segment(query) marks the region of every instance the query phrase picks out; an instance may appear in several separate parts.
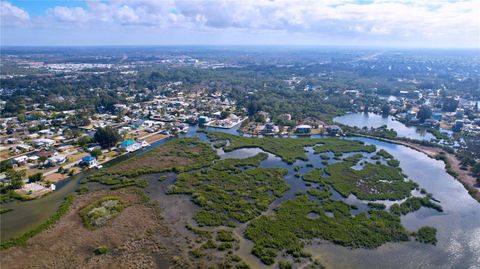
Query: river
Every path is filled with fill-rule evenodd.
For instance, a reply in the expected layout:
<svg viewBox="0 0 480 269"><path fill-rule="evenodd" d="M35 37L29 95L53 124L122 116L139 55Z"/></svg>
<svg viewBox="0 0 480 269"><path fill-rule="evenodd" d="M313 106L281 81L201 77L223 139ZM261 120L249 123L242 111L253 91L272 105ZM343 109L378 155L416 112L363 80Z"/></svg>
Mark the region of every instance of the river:
<svg viewBox="0 0 480 269"><path fill-rule="evenodd" d="M423 208L418 211L402 217L402 222L407 229L413 231L424 225L436 226L438 243L434 246L415 242L389 243L375 249L350 249L322 241L307 244L306 249L316 258L329 268L464 268L475 269L480 265L480 204L471 197L460 183L446 173L444 163L430 158L424 154L404 146L371 139L355 137L350 139L361 140L368 144L373 144L379 149L385 149L400 161L400 166L408 178L418 183L420 187L424 188L440 201L444 211L440 213L431 209ZM11 236L34 227L50 216L68 193L73 192L85 174L81 174L68 181L50 196L27 202L14 202L14 211L2 215L2 241L5 234ZM293 165L288 165L276 156L268 153L268 159L260 164L264 167L284 167L289 170L285 178L291 189L274 202L268 213L272 213L272 209L285 200L295 198L295 192L307 188L304 181L295 177L294 167L298 165L302 167L300 171L302 174L313 168L306 167L307 162L298 160ZM188 196L164 195L163 191L167 186L162 185L172 184L173 180L160 183L156 180L151 180L148 189L153 199L159 199L166 204L178 205L190 215L195 208ZM240 249L235 252L255 268L264 266L250 252L253 242L242 238L240 242ZM220 149L216 151L223 158L243 158L251 156L263 151L257 148L241 149L226 153ZM357 205L358 209L351 212L355 214L367 210L366 202L351 195L344 202ZM314 154L310 146L305 149L310 161L317 167L323 167L321 158ZM192 126L185 136L195 136L197 128ZM236 233L241 235L246 225L236 228ZM217 129L225 132L236 133L235 129ZM333 199L344 199L334 192ZM205 134L199 133L201 140L206 141ZM154 144L150 148L163 144L164 140ZM332 153L329 163L334 162ZM122 161L118 159L107 165ZM370 157L365 152L364 157ZM388 206L392 202L385 202Z"/></svg>

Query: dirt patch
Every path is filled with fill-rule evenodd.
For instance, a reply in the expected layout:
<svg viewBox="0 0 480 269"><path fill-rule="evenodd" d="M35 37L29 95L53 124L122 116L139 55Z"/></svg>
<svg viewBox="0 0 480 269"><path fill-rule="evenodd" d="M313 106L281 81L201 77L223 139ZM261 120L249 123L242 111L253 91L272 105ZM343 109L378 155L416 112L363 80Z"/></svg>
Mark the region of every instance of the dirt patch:
<svg viewBox="0 0 480 269"><path fill-rule="evenodd" d="M25 247L15 247L1 252L2 257L1 268L168 268L178 259L177 255L183 251L175 244L175 239L170 231L164 224L157 207L143 202L138 194L133 189L125 190L115 191L101 191L87 194L77 197L68 214L63 218L52 228L29 240ZM85 228L78 213L82 208L106 195L116 195L129 204L119 215L106 225L95 230L89 230ZM105 246L109 249L106 255L95 255L94 250L100 246Z"/></svg>
<svg viewBox="0 0 480 269"><path fill-rule="evenodd" d="M153 135L142 137L146 142L151 143L155 142L159 140L164 139L168 137L168 135L160 134L155 134Z"/></svg>

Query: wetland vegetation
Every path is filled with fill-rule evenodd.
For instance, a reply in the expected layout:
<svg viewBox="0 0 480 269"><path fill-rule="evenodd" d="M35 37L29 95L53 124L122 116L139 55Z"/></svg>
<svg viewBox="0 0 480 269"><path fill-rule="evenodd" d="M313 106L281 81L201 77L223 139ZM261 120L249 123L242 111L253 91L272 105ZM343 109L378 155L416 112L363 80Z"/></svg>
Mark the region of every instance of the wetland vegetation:
<svg viewBox="0 0 480 269"><path fill-rule="evenodd" d="M87 206L79 212L85 226L89 229L95 229L104 225L108 223L112 219L118 215L127 205L119 197L113 196L106 196L95 202Z"/></svg>
<svg viewBox="0 0 480 269"><path fill-rule="evenodd" d="M266 210L270 203L283 194L289 188L283 178L287 173L286 169L278 168L265 168L259 167L260 162L268 158L264 152L255 156L244 159L227 159L216 162L210 167L191 172L179 174L174 184L169 191L170 194L187 194L192 195L192 200L202 209L193 217L199 225L216 226L222 225L235 226L234 221L245 222L259 215L262 211Z"/></svg>
<svg viewBox="0 0 480 269"><path fill-rule="evenodd" d="M417 186L413 181L405 181L404 177L398 168L388 166L380 164L365 163L362 169L358 170L351 168L355 165L362 159L362 154L357 154L344 159L344 161L332 164L325 167L326 177L321 169L312 169L303 176L304 181L315 182L320 182L325 184L329 184L338 192L345 197L352 194L363 200L379 200L383 199L396 200L410 196L410 192Z"/></svg>
<svg viewBox="0 0 480 269"><path fill-rule="evenodd" d="M330 199L325 200L320 204L313 201L304 195L282 203L276 210L276 214L272 216L262 216L252 221L245 232L246 237L255 242L252 253L258 257L266 264L273 264L279 252L283 251L295 257L304 255L303 250L304 240L318 238L328 240L340 245L356 248L362 247L367 248L375 248L387 242L404 241L409 240L408 233L401 224L399 217L384 211L372 211L369 216L365 213L361 213L353 217L350 211L351 207L343 202ZM308 217L310 213L315 213L319 216L313 219ZM325 212L332 212L334 217L329 217Z"/></svg>
<svg viewBox="0 0 480 269"><path fill-rule="evenodd" d="M390 212L397 215L405 215L412 212L416 211L423 207L431 208L439 212L443 212L443 210L441 206L431 201L432 200L428 197L410 197L400 204L394 203L390 208Z"/></svg>
<svg viewBox="0 0 480 269"><path fill-rule="evenodd" d="M170 141L163 145L131 158L111 167L98 172L90 176L87 180L97 182L105 185L109 185L112 190L130 186L145 187L147 183L143 180L136 178L140 175L158 173L169 171L181 172L200 168L211 164L213 160L219 158L207 143L200 142L197 137L191 138L181 138Z"/></svg>
<svg viewBox="0 0 480 269"><path fill-rule="evenodd" d="M274 264L280 254L293 257L293 264L308 262L307 268L323 268L302 247L316 239L326 240L342 246L353 248L375 248L387 242L409 241L411 236L420 242L436 244L436 230L424 226L418 232L408 232L401 223L400 217L424 207L432 208L441 212L443 208L427 193L426 197L411 197L411 191L418 186L412 181L406 180L399 167L399 161L384 149L376 152L376 147L358 141L333 138L275 138L241 137L223 133L206 133L211 143L201 142L199 138L179 138L88 176L88 182L97 182L107 186L112 190L127 187L146 187L148 180L140 175L174 172L176 178L167 185L166 194L187 194L198 207L185 227L197 239L188 247L187 258L178 258L181 265L189 260L199 264L207 263L214 256L223 253L219 268L250 268L247 264L235 254L239 247L238 234L231 230L241 223L246 223L243 235L254 242L251 252L265 264ZM291 165L297 160L310 161L306 164L298 164L291 167L291 178L305 181L306 188L296 191L295 198L283 201L274 209L273 214L263 215L276 199L282 198L290 187L286 180L289 169L282 165L275 167L263 167L261 163L268 159L268 154L264 153L241 159L220 159L213 148L223 148L225 152L243 148L258 148L278 156L285 162ZM92 231L99 227L108 226L129 204L118 196L103 196L84 206L78 213L83 221L83 225ZM368 211L334 197L336 191L344 198L352 194L361 200L370 201L407 199L402 203L393 204L388 211L383 203L368 202ZM96 245L92 251L103 256L111 255L108 246ZM318 160L308 160L306 147L313 147L313 154L320 154ZM172 179L162 174L154 177L156 183L161 184ZM79 195L92 195L85 183L77 190ZM287 269L291 265L289 260L280 264ZM330 152L334 154L334 162L330 163ZM368 160L377 160L375 165ZM144 191L136 189L145 196Z"/></svg>
<svg viewBox="0 0 480 269"><path fill-rule="evenodd" d="M214 141L227 141L230 143L226 146L224 146L224 151L227 152L242 148L260 148L265 151L278 156L284 161L291 164L298 159L306 161L309 159L306 156L304 147L308 146L312 146L320 143L324 139L300 138L288 138L266 137L261 138L259 137L245 137L219 132L207 132L207 136Z"/></svg>

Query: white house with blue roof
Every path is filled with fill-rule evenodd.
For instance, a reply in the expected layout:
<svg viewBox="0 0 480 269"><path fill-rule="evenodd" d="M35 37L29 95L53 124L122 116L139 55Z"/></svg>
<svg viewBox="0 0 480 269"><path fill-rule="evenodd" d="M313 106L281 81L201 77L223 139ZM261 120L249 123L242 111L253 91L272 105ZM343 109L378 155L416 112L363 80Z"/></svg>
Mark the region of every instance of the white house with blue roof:
<svg viewBox="0 0 480 269"><path fill-rule="evenodd" d="M91 156L84 156L82 159L82 164L90 168L92 168L98 165L98 163L95 157Z"/></svg>
<svg viewBox="0 0 480 269"><path fill-rule="evenodd" d="M123 141L120 145L119 148L124 150L128 152L132 152L138 150L138 149L142 148L142 144L137 142L134 140L125 140L127 141Z"/></svg>

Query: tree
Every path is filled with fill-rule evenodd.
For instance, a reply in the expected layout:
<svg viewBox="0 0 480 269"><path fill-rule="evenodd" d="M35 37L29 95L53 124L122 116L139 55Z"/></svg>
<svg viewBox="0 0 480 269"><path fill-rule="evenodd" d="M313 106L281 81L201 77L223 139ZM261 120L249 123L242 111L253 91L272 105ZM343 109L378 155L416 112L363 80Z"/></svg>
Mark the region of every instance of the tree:
<svg viewBox="0 0 480 269"><path fill-rule="evenodd" d="M384 104L382 107L382 115L386 116L389 115L390 110L390 106L388 104Z"/></svg>
<svg viewBox="0 0 480 269"><path fill-rule="evenodd" d="M10 160L5 160L1 162L0 163L0 172L4 172L8 170L13 168L13 166Z"/></svg>
<svg viewBox="0 0 480 269"><path fill-rule="evenodd" d="M443 103L442 110L446 112L452 112L456 111L456 110L458 106L459 101L454 99L455 98L449 97L443 99Z"/></svg>
<svg viewBox="0 0 480 269"><path fill-rule="evenodd" d="M95 157L96 158L97 158L102 155L102 151L100 149L96 148L97 149L93 149L91 153L91 156Z"/></svg>
<svg viewBox="0 0 480 269"><path fill-rule="evenodd" d="M417 118L421 123L425 122L425 120L430 118L432 115L432 111L429 107L425 106L421 106L417 114Z"/></svg>
<svg viewBox="0 0 480 269"><path fill-rule="evenodd" d="M94 140L98 143L99 143L101 147L106 148L114 146L121 138L121 137L117 132L116 130L109 126L108 126L104 128L98 128L94 136Z"/></svg>
<svg viewBox="0 0 480 269"><path fill-rule="evenodd" d="M230 116L230 112L228 111L222 111L221 114L221 118L224 119L225 119Z"/></svg>
<svg viewBox="0 0 480 269"><path fill-rule="evenodd" d="M82 147L83 147L93 142L91 138L87 135L80 137L77 141L78 145Z"/></svg>
<svg viewBox="0 0 480 269"><path fill-rule="evenodd" d="M8 170L6 174L7 178L10 179L12 189L17 189L21 188L24 184L23 179L26 175L26 170L16 171L12 169L10 170Z"/></svg>
<svg viewBox="0 0 480 269"><path fill-rule="evenodd" d="M44 163L48 158L45 156L41 156L40 155L39 160L40 163Z"/></svg>
<svg viewBox="0 0 480 269"><path fill-rule="evenodd" d="M28 177L30 183L31 182L37 182L42 180L43 178L43 174L41 173L38 173L31 175Z"/></svg>

